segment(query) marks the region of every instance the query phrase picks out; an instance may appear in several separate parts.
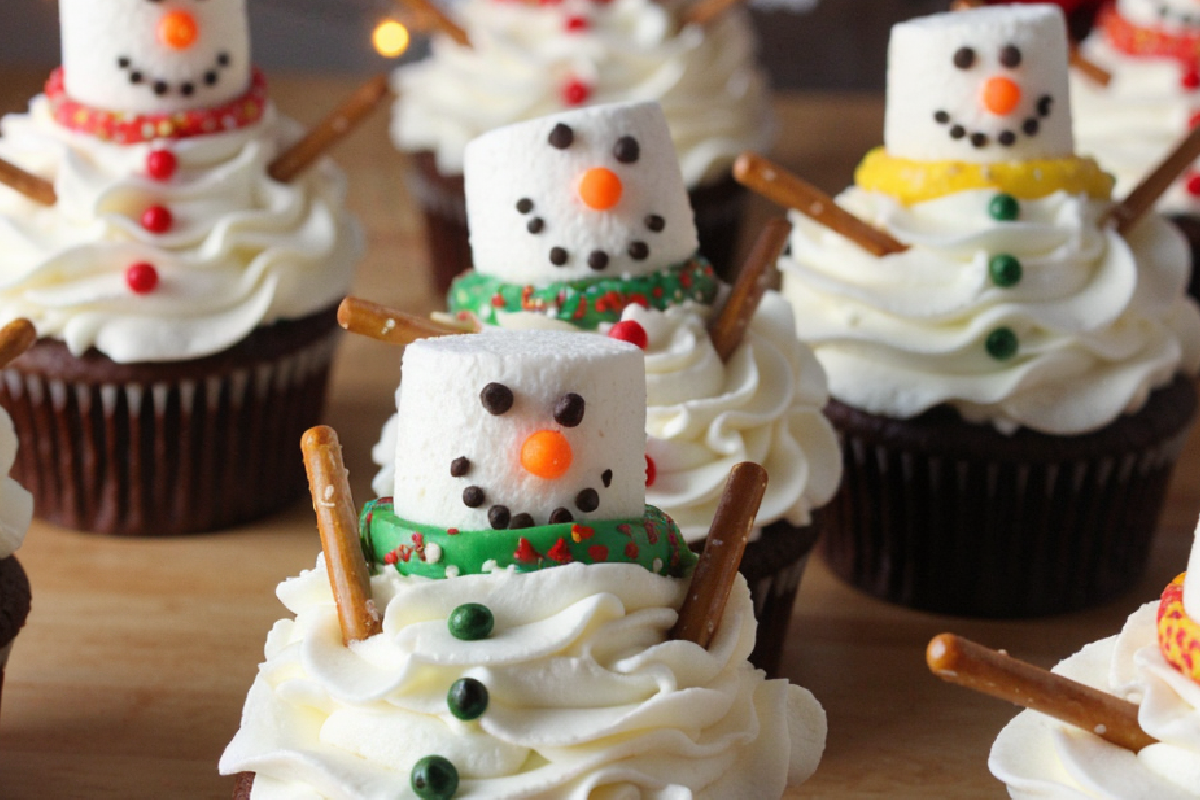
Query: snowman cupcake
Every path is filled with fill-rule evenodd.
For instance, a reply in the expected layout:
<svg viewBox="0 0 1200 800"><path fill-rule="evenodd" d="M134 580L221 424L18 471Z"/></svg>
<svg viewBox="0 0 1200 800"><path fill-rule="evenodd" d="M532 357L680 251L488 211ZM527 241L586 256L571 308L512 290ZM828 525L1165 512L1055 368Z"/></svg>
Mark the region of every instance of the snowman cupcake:
<svg viewBox="0 0 1200 800"><path fill-rule="evenodd" d="M677 518L688 541L700 543L716 508L725 477L734 463L747 459L766 466L772 477L759 519L761 531L743 561L764 633L754 662L769 670L776 669L803 566L817 534L812 514L830 499L840 480L840 459L833 431L820 412L827 399L825 380L809 349L797 342L791 310L778 294L770 291L752 320L745 340L726 361L716 354L708 329L724 299L723 288L700 253L687 195L666 123L656 103L597 106L501 128L470 143L466 157L467 202L476 267L453 282L450 309L502 327L585 329L637 342L646 354L650 473L646 490L650 501ZM383 470L374 487L383 495L391 491L388 447L376 453Z"/></svg>
<svg viewBox="0 0 1200 800"><path fill-rule="evenodd" d="M722 275L729 276L745 195L729 174L734 158L742 149L768 147L774 134L766 75L756 64L756 40L747 11L733 7L705 24L681 24L689 4L649 0L568 0L552 3L467 0L452 9L468 45L445 33L433 36L429 58L397 69L393 80L397 95L392 128L393 141L414 163L409 187L424 209L437 291L444 292L453 277L471 266L463 188L466 145L473 139L499 127L588 106L651 100L662 106L682 168L705 252Z"/></svg>
<svg viewBox="0 0 1200 800"><path fill-rule="evenodd" d="M783 680L768 680L747 662L755 630L746 583L739 578L709 646L667 637L690 586L687 578L695 561L669 517L644 503L643 360L636 347L561 331L493 331L418 341L405 349L396 450L396 496L368 503L360 517L364 549L373 565L368 597L382 616L379 632L344 645L325 563L282 584L278 595L295 616L276 623L243 713L241 727L221 758L220 771L253 783L255 796L365 797L402 796L480 798L648 796L777 798L813 773L825 743L825 714L810 693Z"/></svg>
<svg viewBox="0 0 1200 800"><path fill-rule="evenodd" d="M1056 666L1054 672L1137 704L1137 723L1150 742L1135 752L1113 745L1091 732L1075 729L1035 711L1023 711L1002 730L990 752L988 767L1006 785L1012 798L1108 798L1115 800L1146 798L1181 800L1200 797L1200 539L1198 535L1186 571L1168 586L1159 601L1147 603L1129 617L1119 634L1088 645Z"/></svg>
<svg viewBox="0 0 1200 800"><path fill-rule="evenodd" d="M1067 38L1059 9L1034 5L987 8L930 16L894 26L890 48L884 147L869 154L837 204L899 241L894 251L878 257L813 221L797 216L791 256L781 261L785 294L795 307L798 332L827 371L833 400L827 411L842 436L847 482L832 508L825 553L837 574L877 596L933 611L999 616L1055 613L1092 605L1128 587L1142 571L1169 476L1197 407L1193 379L1200 364L1200 313L1183 294L1189 268L1186 244L1170 224L1149 216L1124 237L1101 218L1110 205L1110 180L1092 160L1074 155L1067 77Z"/></svg>
<svg viewBox="0 0 1200 800"><path fill-rule="evenodd" d="M4 371L0 397L26 442L15 474L34 493L39 516L68 527L115 533L175 533L229 526L274 510L303 492L303 473L287 454L321 410L335 339L334 304L346 291L363 246L359 225L346 213L344 176L330 163L322 161L288 184L270 178L267 165L302 132L269 102L263 77L251 65L244 0L188 0L167 4L145 0L61 0L62 64L26 112L0 120L0 156L53 187L47 203L0 188L0 317L28 316L43 337L30 352Z"/></svg>

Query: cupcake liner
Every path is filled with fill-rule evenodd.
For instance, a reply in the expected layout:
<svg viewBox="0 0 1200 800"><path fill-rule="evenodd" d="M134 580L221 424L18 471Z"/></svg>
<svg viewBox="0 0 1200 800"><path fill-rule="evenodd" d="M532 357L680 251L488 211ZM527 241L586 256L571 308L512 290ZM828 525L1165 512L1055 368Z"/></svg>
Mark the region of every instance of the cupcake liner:
<svg viewBox="0 0 1200 800"><path fill-rule="evenodd" d="M939 613L1001 618L1041 616L1092 607L1130 587L1143 573L1167 486L1198 405L1193 382L1179 376L1172 384L1154 392L1140 412L1122 417L1100 431L1077 436L1054 436L1023 429L1008 437L990 426L964 423L953 410L943 406L912 420L898 420L865 413L833 401L826 410L842 438L845 469L841 491L827 507L821 553L835 574L870 594L901 605Z"/></svg>
<svg viewBox="0 0 1200 800"><path fill-rule="evenodd" d="M442 174L437 167L433 151L419 151L409 155L411 168L406 175L406 188L422 210L433 285L437 296L443 299L447 294L453 279L473 266L466 212L463 176ZM717 181L692 188L689 192L702 253L714 267L721 278L732 283L739 265L733 263L749 191L728 174Z"/></svg>
<svg viewBox="0 0 1200 800"><path fill-rule="evenodd" d="M27 619L31 606L31 590L26 573L15 557L11 555L0 560L0 706L2 701L5 668L12 651L16 636Z"/></svg>
<svg viewBox="0 0 1200 800"><path fill-rule="evenodd" d="M333 309L258 329L232 349L208 358L176 363L118 365L93 350L76 359L56 340L40 340L31 351L0 372L0 403L9 411L22 443L12 476L34 494L36 516L67 528L117 534L175 534L223 528L264 515L305 494L307 481L296 451L302 432L320 421L338 331Z"/></svg>
<svg viewBox="0 0 1200 800"><path fill-rule="evenodd" d="M250 800L251 795L255 778L255 772L241 772L236 774L236 780L232 796L232 800Z"/></svg>
<svg viewBox="0 0 1200 800"><path fill-rule="evenodd" d="M779 668L799 587L805 567L821 530L823 511L816 511L809 525L796 526L784 521L777 521L762 528L758 538L748 543L739 569L749 586L757 625L756 643L748 659L754 666L765 671L770 678L779 677ZM703 552L704 540L688 543L695 552Z"/></svg>

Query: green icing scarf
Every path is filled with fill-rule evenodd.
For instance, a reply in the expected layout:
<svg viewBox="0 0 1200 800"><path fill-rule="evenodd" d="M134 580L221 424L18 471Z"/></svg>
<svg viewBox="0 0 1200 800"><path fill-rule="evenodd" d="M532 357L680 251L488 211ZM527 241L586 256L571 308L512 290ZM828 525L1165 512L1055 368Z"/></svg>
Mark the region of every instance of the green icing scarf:
<svg viewBox="0 0 1200 800"><path fill-rule="evenodd" d="M583 329L594 330L602 323L619 321L625 307L634 303L660 310L691 300L700 304L711 305L717 297L720 283L708 261L698 254L686 261L648 274L622 278L600 278L550 283L544 286L504 282L497 278L470 271L455 280L449 292L448 303L450 312L466 311L476 315L483 324L497 325L499 312L523 312L539 314Z"/></svg>
<svg viewBox="0 0 1200 800"><path fill-rule="evenodd" d="M486 563L501 569L511 566L522 573L574 562L593 564L610 562L636 563L656 573L679 578L688 577L699 558L689 550L675 522L659 509L647 504L644 517L556 524L513 530L487 530L463 531L407 522L395 515L391 498L380 498L365 505L360 515L359 527L363 551L374 572L382 565L392 566L403 574L437 578L466 574L482 574Z"/></svg>

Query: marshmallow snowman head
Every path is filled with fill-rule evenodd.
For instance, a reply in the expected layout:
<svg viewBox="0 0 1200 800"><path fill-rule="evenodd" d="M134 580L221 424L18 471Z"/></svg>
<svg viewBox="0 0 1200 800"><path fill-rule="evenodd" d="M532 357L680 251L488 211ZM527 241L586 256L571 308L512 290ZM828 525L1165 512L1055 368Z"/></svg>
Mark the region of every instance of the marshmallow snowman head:
<svg viewBox="0 0 1200 800"><path fill-rule="evenodd" d="M407 521L463 530L515 529L563 522L643 516L645 493L645 383L643 355L635 346L603 337L570 332L490 329L482 333L420 340L407 346L402 361L403 379L399 392L394 497L394 512Z"/></svg>
<svg viewBox="0 0 1200 800"><path fill-rule="evenodd" d="M1200 0L1118 0L1117 9L1121 16L1136 24L1169 32L1188 33L1193 35L1200 30Z"/></svg>
<svg viewBox="0 0 1200 800"><path fill-rule="evenodd" d="M939 14L894 25L890 39L884 137L886 152L895 157L926 161L954 160L980 163L1068 157L1074 154L1068 87L1068 38L1060 8L1048 4L989 7Z"/></svg>
<svg viewBox="0 0 1200 800"><path fill-rule="evenodd" d="M698 246L693 214L665 117L657 103L621 103L565 112L496 129L468 143L464 155L465 193L475 271L506 281L543 285L553 282L648 274L690 258Z"/></svg>
<svg viewBox="0 0 1200 800"><path fill-rule="evenodd" d="M216 106L240 96L248 89L251 75L249 37L244 0L59 0L65 94L75 101L107 110L143 113L164 113Z"/></svg>

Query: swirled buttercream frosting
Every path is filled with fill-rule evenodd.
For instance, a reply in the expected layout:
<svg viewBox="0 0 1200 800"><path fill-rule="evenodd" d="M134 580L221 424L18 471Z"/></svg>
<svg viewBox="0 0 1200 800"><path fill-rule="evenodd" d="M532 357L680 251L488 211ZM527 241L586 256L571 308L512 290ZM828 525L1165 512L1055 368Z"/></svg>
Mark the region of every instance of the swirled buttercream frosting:
<svg viewBox="0 0 1200 800"><path fill-rule="evenodd" d="M835 434L822 412L828 397L824 373L809 348L797 341L791 309L779 294L767 293L741 346L725 364L714 350L706 325L712 309L689 304L658 311L630 305L622 318L639 323L649 336L645 356L647 379L647 453L655 465L655 479L647 488L647 502L666 508L690 541L705 538L731 467L746 459L763 465L771 477L756 521L762 526L782 519L796 525L808 525L811 510L829 501L841 477L841 458Z"/></svg>
<svg viewBox="0 0 1200 800"><path fill-rule="evenodd" d="M345 176L329 161L320 161L289 184L268 178L266 165L287 145L299 137L300 129L268 105L259 121L217 133L120 145L57 124L48 97L38 96L27 113L5 116L0 123L0 156L52 182L58 199L53 207L39 205L14 192L0 189L0 318L29 317L42 335L62 340L75 355L94 347L119 363L186 360L226 350L257 327L277 320L305 316L332 304L346 292L363 246L361 229L345 209Z"/></svg>
<svg viewBox="0 0 1200 800"><path fill-rule="evenodd" d="M969 421L990 422L1005 432L1023 426L1053 434L1083 433L1103 426L1121 414L1138 410L1152 390L1170 381L1177 372L1194 373L1200 365L1200 312L1183 294L1190 262L1185 242L1170 224L1151 216L1125 237L1098 222L1107 202L1061 191L1024 201L990 188L964 191L908 205L889 195L852 186L838 197L838 204L908 245L906 251L876 258L843 237L796 214L791 256L781 260L785 294L795 308L799 337L811 345L828 374L832 397L865 411L907 419L941 403L955 406Z"/></svg>
<svg viewBox="0 0 1200 800"><path fill-rule="evenodd" d="M657 101L662 105L688 186L712 182L726 175L736 155L747 149L762 149L769 144L771 124L765 75L755 66L755 41L747 14L740 10L727 11L706 26L690 25L676 32L669 4L647 0L613 0L608 4L570 0L552 4L479 0L467 0L453 9L472 44L465 48L444 35L433 38L429 58L397 69L393 82L398 95L392 123L392 139L402 151L434 151L439 170L447 174L461 174L466 142L501 125L535 118L580 105L632 101Z"/></svg>
<svg viewBox="0 0 1200 800"><path fill-rule="evenodd" d="M1006 784L1013 798L1106 798L1110 800L1181 800L1200 797L1200 686L1169 665L1161 654L1156 637L1157 602L1151 602L1130 616L1120 634L1088 645L1055 667L1058 673L1138 704L1138 722L1146 733L1158 740L1136 754L1031 710L1020 713L1001 731L990 752L989 769Z"/></svg>
<svg viewBox="0 0 1200 800"><path fill-rule="evenodd" d="M713 800L777 798L814 771L825 742L825 713L808 692L781 680L768 681L745 661L755 638L749 591L740 576L710 648L666 639L688 582L657 575L637 565L568 565L522 575L510 570L438 580L386 571L371 578L372 594L383 615L382 634L344 646L323 560L315 568L281 584L277 594L294 616L277 622L267 638L264 661L249 692L239 730L220 760L221 773L255 772L254 798L406 798L413 765L433 753L448 761L460 776L456 799L706 798ZM495 621L489 635L457 638L450 619L467 602L487 607ZM468 680L475 700L465 709L452 687Z"/></svg>

